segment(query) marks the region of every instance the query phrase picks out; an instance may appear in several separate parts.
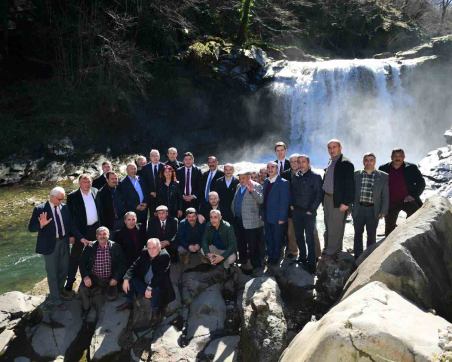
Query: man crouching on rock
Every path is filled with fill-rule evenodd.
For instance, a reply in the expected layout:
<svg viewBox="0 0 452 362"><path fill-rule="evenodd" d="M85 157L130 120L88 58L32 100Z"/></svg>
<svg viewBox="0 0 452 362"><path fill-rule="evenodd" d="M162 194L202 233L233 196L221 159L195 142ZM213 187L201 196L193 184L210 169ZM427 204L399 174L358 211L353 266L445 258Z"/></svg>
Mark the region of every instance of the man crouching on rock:
<svg viewBox="0 0 452 362"><path fill-rule="evenodd" d="M85 319L92 304L96 311L98 316L106 294L107 300L111 301L117 299L118 295L118 284L121 280L125 269L125 259L120 245L110 240L109 239L109 229L103 226L96 229L96 241L84 248L79 266L82 279L79 291L79 294L82 301L82 318Z"/></svg>
<svg viewBox="0 0 452 362"><path fill-rule="evenodd" d="M117 307L117 310L131 309L134 295L141 296L147 299L150 299L152 311L152 317L151 324L154 325L159 323L162 319L164 310L168 304L175 299L175 294L171 283L169 271L170 269L170 257L168 253L165 249L161 249L160 239L152 238L147 241L146 248L128 270L124 276L123 287L124 294L126 292L127 301Z"/></svg>

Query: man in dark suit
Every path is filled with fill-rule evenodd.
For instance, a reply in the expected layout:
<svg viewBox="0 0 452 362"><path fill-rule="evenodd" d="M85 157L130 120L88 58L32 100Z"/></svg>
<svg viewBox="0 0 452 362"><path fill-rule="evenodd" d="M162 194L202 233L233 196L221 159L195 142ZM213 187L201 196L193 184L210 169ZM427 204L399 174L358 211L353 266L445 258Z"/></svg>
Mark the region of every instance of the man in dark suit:
<svg viewBox="0 0 452 362"><path fill-rule="evenodd" d="M145 226L147 223L147 216L149 193L143 178L136 175L137 169L136 165L133 163L129 163L126 168L127 176L122 179L118 186L117 191L119 193L120 203L123 208L120 213L121 217L128 211L133 211L136 213L138 222Z"/></svg>
<svg viewBox="0 0 452 362"><path fill-rule="evenodd" d="M323 205L324 209L325 231L324 239L325 243L323 254L329 257L336 258L337 254L342 250L343 240L346 218L348 212L354 199L354 166L342 153L342 146L340 141L336 139L332 139L327 143L328 152L331 158L325 173L322 187L324 192Z"/></svg>
<svg viewBox="0 0 452 362"><path fill-rule="evenodd" d="M110 161L104 161L102 164L102 173L100 176L93 180L92 185L95 188L99 190L106 184L107 180L107 173L112 171L112 165Z"/></svg>
<svg viewBox="0 0 452 362"><path fill-rule="evenodd" d="M287 243L286 254L287 258L296 258L298 254L298 247L297 240L295 234L294 224L292 216L292 211L289 207L288 216L288 220L286 234L284 238ZM289 182L289 185L291 185L293 179L297 173L299 169L298 158L301 155L297 154L292 154L289 158L290 165L289 169L282 172L281 177Z"/></svg>
<svg viewBox="0 0 452 362"><path fill-rule="evenodd" d="M92 177L88 174L83 174L79 176L79 189L68 194L67 201L68 207L70 211L74 228L83 236L79 241L77 238L71 248L68 274L65 289L71 291L79 265L81 253L84 247L96 239L96 230L99 226L99 212L96 200L98 190L92 187Z"/></svg>
<svg viewBox="0 0 452 362"><path fill-rule="evenodd" d="M153 217L149 220L148 231L148 238L158 238L160 241L162 249L166 249L171 257L172 261L177 261L177 247L175 241L175 239L178 227L178 221L176 218L172 218L168 217L168 208L164 205L160 205L156 208L157 216Z"/></svg>
<svg viewBox="0 0 452 362"><path fill-rule="evenodd" d="M225 176L221 177L216 181L215 186L215 190L218 194L220 201L220 210L222 215L222 219L232 224L234 219L231 207L232 203L239 181L233 174L234 172L234 167L231 163L224 164L224 170Z"/></svg>
<svg viewBox="0 0 452 362"><path fill-rule="evenodd" d="M71 216L68 207L62 203L65 197L65 190L60 187L55 187L50 192L49 201L39 205L34 208L28 227L30 232L38 232L36 248L36 252L43 255L44 259L47 276L47 280L50 293L48 300L49 307L55 306L62 310L66 309L61 299L70 298L70 293L66 292L63 287L68 273L69 257L69 236L72 232L77 238L82 238L72 227Z"/></svg>
<svg viewBox="0 0 452 362"><path fill-rule="evenodd" d="M204 190L204 197L203 202L208 202L209 194L210 191L215 191L215 183L217 179L224 176L224 172L218 169L218 159L214 156L209 156L207 160L207 165L208 163L209 170L202 174L202 190Z"/></svg>
<svg viewBox="0 0 452 362"><path fill-rule="evenodd" d="M286 157L287 149L287 145L283 142L277 142L274 147L274 148L277 158L275 161L277 163L278 167L278 175L282 175L284 171L289 170L290 168L290 162Z"/></svg>
<svg viewBox="0 0 452 362"><path fill-rule="evenodd" d="M267 167L268 177L265 181L263 187L264 198L263 207L263 214L268 260L269 265L277 265L280 258L283 234L284 229L288 219L288 214L290 198L289 182L278 175L278 166L276 162L268 162Z"/></svg>
<svg viewBox="0 0 452 362"><path fill-rule="evenodd" d="M111 238L114 239L114 232L122 227L123 223L120 213L123 208L121 201L117 193L118 177L115 172L108 172L106 176L107 178L107 184L102 187L97 194L97 202L99 213L100 225L106 227L110 230Z"/></svg>
<svg viewBox="0 0 452 362"><path fill-rule="evenodd" d="M183 164L183 163L177 160L178 154L178 152L176 148L174 147L170 147L169 149L168 147L167 156L168 160L165 163L165 165L169 165L172 166L175 171L184 165Z"/></svg>
<svg viewBox="0 0 452 362"><path fill-rule="evenodd" d="M356 190L352 212L353 221L355 233L354 238L354 255L356 260L363 251L363 238L364 228L366 228L367 234L367 248L376 243L376 236L379 219L387 215L389 203L389 198L388 177L387 173L375 169L376 159L374 153L365 153L363 159L364 169L356 171L354 177Z"/></svg>
<svg viewBox="0 0 452 362"><path fill-rule="evenodd" d="M159 181L159 175L161 174L164 164L160 162L160 154L158 150L152 149L150 152L150 162L142 168L143 181L144 181L149 194L148 197L149 202L148 206L150 213L150 217L154 214L156 203L157 193Z"/></svg>
<svg viewBox="0 0 452 362"><path fill-rule="evenodd" d="M405 211L408 218L423 205L420 196L425 188L425 181L417 166L413 164L405 162L405 154L403 149L393 149L391 156L391 162L380 166L379 170L386 172L389 176L389 209L385 219L385 235L387 236L395 229L398 216L401 210Z"/></svg>
<svg viewBox="0 0 452 362"><path fill-rule="evenodd" d="M202 188L201 183L202 175L201 171L198 167L194 165L194 155L190 152L185 152L183 161L185 165L178 169L176 173L177 179L179 182L180 188L182 192L183 198L183 204L182 209L184 210L190 207L195 207L193 208L198 209L199 205L199 201L203 196Z"/></svg>

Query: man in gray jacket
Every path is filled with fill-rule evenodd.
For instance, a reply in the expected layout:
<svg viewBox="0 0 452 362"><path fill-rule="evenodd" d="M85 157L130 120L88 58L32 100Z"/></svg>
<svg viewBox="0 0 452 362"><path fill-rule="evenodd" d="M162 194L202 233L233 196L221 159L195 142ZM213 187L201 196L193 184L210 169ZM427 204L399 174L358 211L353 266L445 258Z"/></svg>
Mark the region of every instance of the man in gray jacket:
<svg viewBox="0 0 452 362"><path fill-rule="evenodd" d="M384 217L388 213L389 199L388 174L375 168L376 158L373 153L365 153L363 159L364 169L356 171L354 175L355 189L355 197L352 212L355 233L354 238L354 251L355 259L359 257L363 251L363 239L364 227L366 227L367 235L367 248L376 243L376 232L379 221L379 219Z"/></svg>
<svg viewBox="0 0 452 362"><path fill-rule="evenodd" d="M263 222L260 216L260 206L263 202L263 187L258 183L251 180L251 172L242 172L239 176L239 183L235 192L231 207L234 218L234 228L238 244L239 258L242 269L248 271L252 268L254 269L263 267L263 255L264 257L262 232Z"/></svg>

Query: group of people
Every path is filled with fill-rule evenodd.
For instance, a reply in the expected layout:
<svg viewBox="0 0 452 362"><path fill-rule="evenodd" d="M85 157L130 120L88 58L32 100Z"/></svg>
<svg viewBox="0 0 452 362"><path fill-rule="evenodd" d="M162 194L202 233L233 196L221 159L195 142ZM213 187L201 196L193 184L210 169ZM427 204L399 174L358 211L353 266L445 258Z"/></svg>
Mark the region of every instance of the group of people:
<svg viewBox="0 0 452 362"><path fill-rule="evenodd" d="M203 173L194 163L194 155L189 152L184 153L180 163L175 147L168 148L166 163L160 162L160 152L154 149L150 151L150 161L143 156L126 166L127 175L120 180L109 161L102 163L102 174L93 180L90 174L79 175L79 188L67 195L67 205L63 203L66 195L62 187L51 189L48 201L35 207L29 225L29 231L38 232L36 251L44 256L50 294L48 300L50 308L66 309L63 301L73 297L73 286L78 269L82 278L79 290L85 317L93 304L97 311L104 297L115 300L121 287L128 300L116 309L132 308L134 295L150 299L154 318L160 319L165 306L175 298L169 272L171 263L189 264L191 257L197 254L204 262L224 268L227 274L236 262L244 272L257 274L278 265L283 256L294 260L310 273L315 273L318 257L336 259L341 250L347 214L351 212L354 228L354 253L356 259L363 251L363 232L367 231L367 248L375 243L379 220L384 217L386 236L395 228L399 211L405 211L408 217L421 206L420 196L425 187L424 179L416 165L404 161L405 155L402 149L393 149L390 162L377 168L375 153L363 154L363 168L356 171L353 164L342 154L342 143L333 138L327 145L330 160L323 177L312 170L309 155L295 153L286 159L287 147L282 141L274 144L276 159L257 172L246 170L234 175L234 164L226 163L221 171L216 157L210 155L207 160L208 170ZM319 205L323 204L325 225L324 248L322 252L316 225L316 216Z"/></svg>

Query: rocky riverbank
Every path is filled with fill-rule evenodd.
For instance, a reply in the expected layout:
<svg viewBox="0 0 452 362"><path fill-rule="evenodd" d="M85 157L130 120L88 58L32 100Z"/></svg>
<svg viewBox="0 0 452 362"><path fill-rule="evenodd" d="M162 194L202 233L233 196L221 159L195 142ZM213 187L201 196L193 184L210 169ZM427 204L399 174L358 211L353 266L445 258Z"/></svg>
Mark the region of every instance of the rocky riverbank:
<svg viewBox="0 0 452 362"><path fill-rule="evenodd" d="M315 278L290 261L284 261L281 266L265 272L262 276L252 277L235 268L231 274L225 274L222 268L212 268L195 259L188 266L172 265L171 278L177 297L169 306L166 317L159 325L149 329L149 307L144 300L137 301L132 312L115 312L114 307L123 301L107 302L98 319L92 313L84 323L80 318L81 308L78 298L68 303L68 311L47 312L40 308L44 298L11 291L0 296L0 349L5 361L46 361L60 359L76 362L82 358L95 361L246 361L256 358L260 361L310 361L315 360L336 361L339 355L345 360L379 360L375 356L391 360L447 360L452 357L451 295L452 291L452 204L445 198L433 195L414 216L403 223L365 259L361 258L357 270L352 256L344 252L337 262L322 263Z"/></svg>

